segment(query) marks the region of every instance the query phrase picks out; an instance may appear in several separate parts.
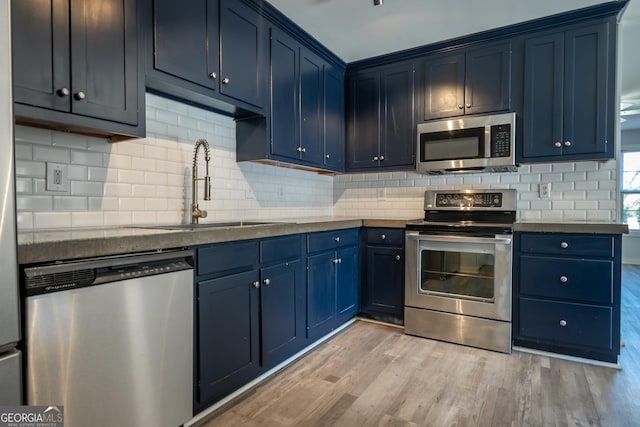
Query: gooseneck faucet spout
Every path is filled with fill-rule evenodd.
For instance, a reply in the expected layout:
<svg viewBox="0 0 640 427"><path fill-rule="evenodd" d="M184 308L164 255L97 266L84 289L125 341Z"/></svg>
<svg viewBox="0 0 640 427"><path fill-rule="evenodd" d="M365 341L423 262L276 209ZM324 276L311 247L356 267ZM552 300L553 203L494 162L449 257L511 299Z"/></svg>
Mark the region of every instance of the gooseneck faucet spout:
<svg viewBox="0 0 640 427"><path fill-rule="evenodd" d="M199 218L205 218L207 215L207 211L199 209L197 190L197 181L204 180L204 195L203 200L210 201L210 179L209 172L210 150L208 142L204 139L198 139L195 144L192 168L192 180L191 185L192 189L191 212L191 223L197 225ZM198 158L198 154L200 147L204 147L206 166L206 175L202 178L198 178L198 167L197 162Z"/></svg>

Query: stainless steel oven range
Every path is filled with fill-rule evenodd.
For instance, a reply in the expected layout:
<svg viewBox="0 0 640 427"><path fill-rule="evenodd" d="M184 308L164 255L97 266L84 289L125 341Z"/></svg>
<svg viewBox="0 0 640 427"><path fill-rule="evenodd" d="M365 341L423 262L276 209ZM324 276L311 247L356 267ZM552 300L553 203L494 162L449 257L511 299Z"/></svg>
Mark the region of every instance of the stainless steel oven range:
<svg viewBox="0 0 640 427"><path fill-rule="evenodd" d="M516 212L516 190L480 190L475 189L450 191L426 191L425 196L425 219L409 223L406 228L405 299L405 333L450 342L507 353L511 352L512 247L512 235Z"/></svg>

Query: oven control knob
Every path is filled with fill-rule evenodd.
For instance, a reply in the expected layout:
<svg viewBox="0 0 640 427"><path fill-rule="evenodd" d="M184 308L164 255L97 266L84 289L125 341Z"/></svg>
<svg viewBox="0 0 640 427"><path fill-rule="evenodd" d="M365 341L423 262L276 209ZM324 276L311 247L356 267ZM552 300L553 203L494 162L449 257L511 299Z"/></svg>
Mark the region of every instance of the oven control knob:
<svg viewBox="0 0 640 427"><path fill-rule="evenodd" d="M564 249L568 248L569 244L566 242L561 242L560 247Z"/></svg>
<svg viewBox="0 0 640 427"><path fill-rule="evenodd" d="M559 326L565 327L567 324L566 320L562 319L563 320L560 320L559 324L561 325Z"/></svg>
<svg viewBox="0 0 640 427"><path fill-rule="evenodd" d="M568 280L567 276L564 276L564 275L560 277L560 281L563 283L566 283Z"/></svg>

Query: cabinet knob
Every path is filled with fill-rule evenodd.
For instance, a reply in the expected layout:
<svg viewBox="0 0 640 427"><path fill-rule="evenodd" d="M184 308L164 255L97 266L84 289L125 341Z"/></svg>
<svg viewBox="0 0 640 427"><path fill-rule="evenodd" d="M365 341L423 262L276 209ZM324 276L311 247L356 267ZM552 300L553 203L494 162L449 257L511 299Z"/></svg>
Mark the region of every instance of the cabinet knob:
<svg viewBox="0 0 640 427"><path fill-rule="evenodd" d="M571 142L567 140L567 141L564 142L564 146L569 147L573 144Z"/></svg>
<svg viewBox="0 0 640 427"><path fill-rule="evenodd" d="M224 79L223 77L222 83L224 84L228 84L230 83L230 79L225 77Z"/></svg>
<svg viewBox="0 0 640 427"><path fill-rule="evenodd" d="M378 161L379 159L379 157L378 156L374 156L373 159L373 161Z"/></svg>
<svg viewBox="0 0 640 427"><path fill-rule="evenodd" d="M336 243L340 242L340 237L338 236L334 238L335 242L338 242Z"/></svg>
<svg viewBox="0 0 640 427"><path fill-rule="evenodd" d="M560 320L559 324L561 325L559 326L565 327L567 324L566 320L562 319L563 320Z"/></svg>
<svg viewBox="0 0 640 427"><path fill-rule="evenodd" d="M215 79L217 78L217 73L213 72L212 71L209 75L210 78Z"/></svg>
<svg viewBox="0 0 640 427"><path fill-rule="evenodd" d="M76 100L84 100L86 97L86 93L83 91L78 91L74 96Z"/></svg>
<svg viewBox="0 0 640 427"><path fill-rule="evenodd" d="M259 288L260 286L260 282L258 281L254 281L253 283L252 281L252 286L255 288Z"/></svg>
<svg viewBox="0 0 640 427"><path fill-rule="evenodd" d="M401 260L401 256L400 255L396 255L395 259L397 260L395 261L400 261Z"/></svg>
<svg viewBox="0 0 640 427"><path fill-rule="evenodd" d="M560 148L562 146L561 142L555 142L554 145L556 148Z"/></svg>
<svg viewBox="0 0 640 427"><path fill-rule="evenodd" d="M568 281L568 277L563 275L564 276L560 276L560 280L562 283L566 283Z"/></svg>
<svg viewBox="0 0 640 427"><path fill-rule="evenodd" d="M302 152L302 146L301 148L300 146L296 148L296 151L300 153Z"/></svg>
<svg viewBox="0 0 640 427"><path fill-rule="evenodd" d="M467 103L466 106L466 108L471 108L472 107L471 103Z"/></svg>
<svg viewBox="0 0 640 427"><path fill-rule="evenodd" d="M333 259L332 262L333 264L337 264L339 263L339 259L337 258L335 259Z"/></svg>
<svg viewBox="0 0 640 427"><path fill-rule="evenodd" d="M65 97L70 95L70 90L66 87L65 87L58 89L56 93L58 94L57 95L61 97Z"/></svg>
<svg viewBox="0 0 640 427"><path fill-rule="evenodd" d="M263 280L264 285L266 286L270 285L270 279L267 278Z"/></svg>
<svg viewBox="0 0 640 427"><path fill-rule="evenodd" d="M338 258L338 263L341 264L342 263L342 259L340 258Z"/></svg>
<svg viewBox="0 0 640 427"><path fill-rule="evenodd" d="M380 159L380 161L386 160L385 159L385 158L382 154L379 159Z"/></svg>
<svg viewBox="0 0 640 427"><path fill-rule="evenodd" d="M306 153L306 148L304 147L302 147L301 150L302 153Z"/></svg>
<svg viewBox="0 0 640 427"><path fill-rule="evenodd" d="M562 243L561 241L560 247L564 249L568 248L569 244L568 243L563 241Z"/></svg>
<svg viewBox="0 0 640 427"><path fill-rule="evenodd" d="M386 240L386 235L384 234L382 234L381 237L382 240Z"/></svg>
<svg viewBox="0 0 640 427"><path fill-rule="evenodd" d="M325 157L327 159L331 158L330 157L330 154L326 154Z"/></svg>
<svg viewBox="0 0 640 427"><path fill-rule="evenodd" d="M464 105L462 104L458 104L458 108L460 109L464 109Z"/></svg>

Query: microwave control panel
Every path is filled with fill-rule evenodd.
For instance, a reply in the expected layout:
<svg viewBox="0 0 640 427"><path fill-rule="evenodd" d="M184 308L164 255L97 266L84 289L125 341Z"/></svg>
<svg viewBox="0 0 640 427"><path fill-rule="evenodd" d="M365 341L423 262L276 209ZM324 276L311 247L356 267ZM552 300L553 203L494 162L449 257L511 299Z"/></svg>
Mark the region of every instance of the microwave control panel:
<svg viewBox="0 0 640 427"><path fill-rule="evenodd" d="M491 126L491 157L511 157L511 124L504 124L502 125L497 125Z"/></svg>

